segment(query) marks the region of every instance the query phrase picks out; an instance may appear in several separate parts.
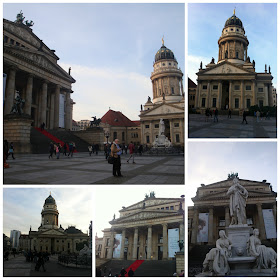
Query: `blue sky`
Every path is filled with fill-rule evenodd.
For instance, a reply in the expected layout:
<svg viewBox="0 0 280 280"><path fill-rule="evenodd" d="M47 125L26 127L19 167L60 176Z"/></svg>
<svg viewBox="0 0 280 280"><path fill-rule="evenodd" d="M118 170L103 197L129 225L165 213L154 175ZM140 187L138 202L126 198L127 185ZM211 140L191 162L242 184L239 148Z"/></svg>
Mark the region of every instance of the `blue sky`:
<svg viewBox="0 0 280 280"><path fill-rule="evenodd" d="M114 110L121 111L128 117L133 120L139 119L140 105L147 101L147 97L152 95L152 87L150 76L153 69L154 56L162 44L161 38L164 34L165 46L173 51L181 69L185 75L185 4L95 4L91 3L85 4L17 4L4 4L3 14L4 18L12 21L16 20L16 15L22 10L25 20L34 20L33 32L51 49L56 49L56 55L61 59L57 62L67 71L71 65L72 70L71 75L77 80L73 87L74 93L72 97L76 104L74 108L74 120L89 119L94 115L101 117L108 111L109 107Z"/></svg>
<svg viewBox="0 0 280 280"><path fill-rule="evenodd" d="M267 63L267 70L269 65L271 66L271 72L274 78L272 82L276 88L277 83L277 12L276 3L265 4L247 3L234 3L224 4L216 3L212 4L208 3L202 3L198 4L188 4L188 74L191 79L196 82L197 77L194 73L198 72L201 60L203 63L203 67L210 62L213 56L216 63L218 58L218 40L221 35L226 20L233 15L234 8L236 8L236 16L240 18L243 24L245 30L245 34L249 41L248 52L248 56L256 62L256 72L263 72Z"/></svg>
<svg viewBox="0 0 280 280"><path fill-rule="evenodd" d="M202 184L209 184L221 181L226 180L229 173L238 173L240 179L259 181L267 180L267 182L271 183L273 190L277 192L277 142L217 142L204 142L198 141L200 142L188 142L188 181L187 186L189 195L186 199L186 205L193 205L191 198L195 196L197 188Z"/></svg>
<svg viewBox="0 0 280 280"><path fill-rule="evenodd" d="M10 236L10 230L18 230L24 234L28 234L31 225L32 230L37 230L41 223L41 213L46 198L51 194L56 201L57 207L59 214L58 222L60 223L65 230L68 226L74 225L85 233L88 231L89 224L92 219L92 212L93 198L92 191L85 188L45 188L4 188L3 193L3 232L8 236Z"/></svg>

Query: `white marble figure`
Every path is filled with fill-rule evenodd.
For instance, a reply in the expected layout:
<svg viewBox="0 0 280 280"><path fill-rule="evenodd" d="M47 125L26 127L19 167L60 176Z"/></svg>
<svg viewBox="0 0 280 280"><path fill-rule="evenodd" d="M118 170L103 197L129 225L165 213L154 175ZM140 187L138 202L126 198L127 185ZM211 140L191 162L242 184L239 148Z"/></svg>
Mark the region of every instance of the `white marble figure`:
<svg viewBox="0 0 280 280"><path fill-rule="evenodd" d="M226 235L224 230L220 230L219 233L220 238L216 241L216 248L212 248L209 253L206 254L206 257L203 263L203 270L202 274L206 274L205 275L210 273L211 276L223 276L229 273L230 272L230 268L228 262L228 258L232 256L231 249L231 242Z"/></svg>
<svg viewBox="0 0 280 280"><path fill-rule="evenodd" d="M87 255L89 251L89 249L87 245L85 244L84 243L84 248L79 251L79 252L80 257L82 255Z"/></svg>
<svg viewBox="0 0 280 280"><path fill-rule="evenodd" d="M230 208L231 224L229 225L238 225L247 224L246 211L246 200L248 196L248 192L243 186L239 184L238 179L235 177L233 180L233 184L229 189L227 193L228 196L230 196Z"/></svg>
<svg viewBox="0 0 280 280"><path fill-rule="evenodd" d="M253 230L253 235L251 236L250 237L247 243L247 251L249 256L251 256L256 257L256 261L255 268L260 269L271 269L276 272L277 262L277 255L273 248L262 245L260 240L259 237L259 232L258 228Z"/></svg>
<svg viewBox="0 0 280 280"><path fill-rule="evenodd" d="M165 129L165 125L163 120L161 117L159 124L159 135L164 135Z"/></svg>

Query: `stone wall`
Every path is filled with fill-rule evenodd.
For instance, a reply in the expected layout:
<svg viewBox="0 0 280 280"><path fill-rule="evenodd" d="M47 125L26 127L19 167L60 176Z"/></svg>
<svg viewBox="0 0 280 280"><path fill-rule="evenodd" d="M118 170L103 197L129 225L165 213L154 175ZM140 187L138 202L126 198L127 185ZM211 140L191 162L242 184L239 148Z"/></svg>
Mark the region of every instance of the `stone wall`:
<svg viewBox="0 0 280 280"><path fill-rule="evenodd" d="M176 271L177 275L180 275L182 270L185 270L185 261L184 252L177 252L175 256L176 260Z"/></svg>
<svg viewBox="0 0 280 280"><path fill-rule="evenodd" d="M90 144L97 144L98 142L100 150L103 150L104 142L104 133L103 129L99 127L94 127L96 128L90 128L86 130L77 131L73 131L73 134L78 137L87 142Z"/></svg>

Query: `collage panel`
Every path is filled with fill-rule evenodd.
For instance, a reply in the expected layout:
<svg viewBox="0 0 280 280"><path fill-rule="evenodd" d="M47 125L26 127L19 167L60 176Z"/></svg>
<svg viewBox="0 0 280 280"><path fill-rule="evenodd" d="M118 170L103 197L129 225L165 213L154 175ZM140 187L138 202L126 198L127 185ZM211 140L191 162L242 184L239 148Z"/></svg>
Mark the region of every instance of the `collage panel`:
<svg viewBox="0 0 280 280"><path fill-rule="evenodd" d="M188 142L189 153L188 160L188 186L190 195L187 202L188 208L188 277L229 276L250 276L254 277L265 276L277 276L277 203L276 199L277 193L277 142L205 142Z"/></svg>
<svg viewBox="0 0 280 280"><path fill-rule="evenodd" d="M180 187L166 188L157 186L147 187L134 187L132 192L130 187L120 187L116 188L98 188L95 192L95 228L97 233L95 238L96 270L96 277L111 277L126 276L133 277L165 277L184 276L185 266L185 257L184 253L185 239L185 187Z"/></svg>
<svg viewBox="0 0 280 280"><path fill-rule="evenodd" d="M92 277L92 231L93 195L92 190L77 188L3 188L3 254L4 258L3 267L3 277Z"/></svg>

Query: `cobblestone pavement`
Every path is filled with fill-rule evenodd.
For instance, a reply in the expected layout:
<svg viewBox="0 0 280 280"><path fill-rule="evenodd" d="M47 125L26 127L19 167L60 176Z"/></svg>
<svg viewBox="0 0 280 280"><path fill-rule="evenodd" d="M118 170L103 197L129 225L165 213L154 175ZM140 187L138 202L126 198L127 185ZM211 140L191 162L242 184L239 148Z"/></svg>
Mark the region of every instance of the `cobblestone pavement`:
<svg viewBox="0 0 280 280"><path fill-rule="evenodd" d="M189 121L188 134L189 138L276 138L276 119L271 117L269 121L264 119L259 122L257 122L255 117L247 117L248 124L242 124L243 117L233 115L231 119L228 119L227 115L222 115L218 117L219 122L214 122L214 117L210 117L208 122L205 122L205 116L197 114L189 114Z"/></svg>
<svg viewBox="0 0 280 280"><path fill-rule="evenodd" d="M15 257L10 257L8 261L4 261L4 276L16 276L14 277L25 276L40 277L42 276L49 277L58 276L56 277L63 276L91 276L92 274L91 269L74 268L68 267L63 266L57 263L57 256L50 256L50 260L45 263L46 272L43 271L42 266L39 271L35 271L35 263L26 262L25 257L21 255Z"/></svg>
<svg viewBox="0 0 280 280"><path fill-rule="evenodd" d="M122 155L121 160L122 163L121 170L123 177L114 177L112 174L112 165L107 163L103 154L95 155L91 156L87 153L77 153L72 157L61 156L57 161L54 155L53 159L48 159L48 154L15 155L15 161L10 158L7 161L11 167L4 170L4 184L76 184L74 185L83 184L184 184L184 158L182 155L174 156L135 156L135 164L127 162L129 155Z"/></svg>

